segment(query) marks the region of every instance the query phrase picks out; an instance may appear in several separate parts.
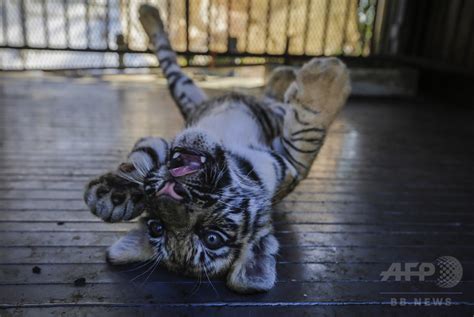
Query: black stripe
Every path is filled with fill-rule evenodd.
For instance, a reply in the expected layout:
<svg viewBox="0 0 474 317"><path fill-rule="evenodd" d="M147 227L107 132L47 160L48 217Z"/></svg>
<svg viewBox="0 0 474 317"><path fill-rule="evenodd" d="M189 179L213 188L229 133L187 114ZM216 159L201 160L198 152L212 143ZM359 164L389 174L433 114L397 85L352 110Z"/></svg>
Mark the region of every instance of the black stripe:
<svg viewBox="0 0 474 317"><path fill-rule="evenodd" d="M154 166L158 166L159 164L159 159L158 155L153 148L149 147L138 147L132 151L132 153L137 152L142 152L147 154L152 160Z"/></svg>
<svg viewBox="0 0 474 317"><path fill-rule="evenodd" d="M248 96L232 95L231 98L241 102L251 111L255 119L257 120L264 131L268 140L270 140L274 137L275 133L274 134L273 126L267 113L260 102Z"/></svg>
<svg viewBox="0 0 474 317"><path fill-rule="evenodd" d="M260 184L261 184L261 180L254 170L254 168L252 164L246 159L235 154L233 154L233 157L236 162L239 169L245 176Z"/></svg>
<svg viewBox="0 0 474 317"><path fill-rule="evenodd" d="M250 219L249 211L247 208L242 210L243 214L243 221L242 230L241 232L243 236L245 236L247 235L249 231Z"/></svg>
<svg viewBox="0 0 474 317"><path fill-rule="evenodd" d="M186 99L188 99L186 95L186 92L182 91L177 97L181 102L181 103L185 104L186 103Z"/></svg>
<svg viewBox="0 0 474 317"><path fill-rule="evenodd" d="M169 89L170 90L172 94L176 95L176 87L178 84L181 85L185 85L187 81L189 78L185 76L185 75L181 73L173 72L172 74L173 78L168 77L168 81ZM187 97L186 92L183 88L183 90L179 96L177 96L177 98L182 99L186 98L190 103L195 104L188 98Z"/></svg>
<svg viewBox="0 0 474 317"><path fill-rule="evenodd" d="M171 65L172 64L176 64L176 62L172 59L170 57L166 57L161 59L160 58L159 63L162 64L166 63Z"/></svg>
<svg viewBox="0 0 474 317"><path fill-rule="evenodd" d="M174 53L174 51L172 47L171 47L169 42L167 40L167 42L160 44L156 46L156 51L162 51L166 50L170 51Z"/></svg>
<svg viewBox="0 0 474 317"><path fill-rule="evenodd" d="M309 132L315 132L324 133L325 131L325 129L316 128L312 127L314 128L309 128L300 130L292 133L292 136L295 136L302 133Z"/></svg>
<svg viewBox="0 0 474 317"><path fill-rule="evenodd" d="M298 111L294 109L293 111L294 115L295 118L297 122L303 125L307 125L306 126L311 124L312 123L305 122L300 119Z"/></svg>
<svg viewBox="0 0 474 317"><path fill-rule="evenodd" d="M244 102L244 103L248 109L252 112L253 116L258 122L259 124L262 128L268 139L271 139L270 134L271 136L271 131L269 131L268 127L266 124L265 119L263 119L263 117L259 115L258 111L253 107Z"/></svg>
<svg viewBox="0 0 474 317"><path fill-rule="evenodd" d="M266 111L260 107L258 107L257 110L258 111L260 116L263 120L266 126L267 126L268 134L268 139L273 139L273 138L275 134L273 128L273 126L268 115Z"/></svg>
<svg viewBox="0 0 474 317"><path fill-rule="evenodd" d="M286 113L286 109L284 107L280 106L275 106L275 108L276 108L283 113L279 114L277 112L277 115L281 117L285 115Z"/></svg>
<svg viewBox="0 0 474 317"><path fill-rule="evenodd" d="M174 64L168 61L162 61L164 62L160 62L160 68L164 71L162 72L167 73L169 69L169 68Z"/></svg>
<svg viewBox="0 0 474 317"><path fill-rule="evenodd" d="M235 223L235 221L227 217L224 218L225 222L225 225L221 227L223 227L232 231L236 231L237 230L239 226ZM226 235L228 236L227 233Z"/></svg>
<svg viewBox="0 0 474 317"><path fill-rule="evenodd" d="M231 177L228 167L227 169L227 164L225 154L224 156L223 152L220 146L216 152L216 156L217 168L214 169L218 172L214 173L215 177L219 176L221 177L217 180L213 180L215 185L214 189L221 190L231 184Z"/></svg>
<svg viewBox="0 0 474 317"><path fill-rule="evenodd" d="M280 173L279 180L280 182L283 180L286 173L286 171L287 167L284 161L281 157L281 156L276 153L272 152L269 152L269 153L274 159L277 163L280 168Z"/></svg>
<svg viewBox="0 0 474 317"><path fill-rule="evenodd" d="M203 251L201 250L199 257L201 263L204 263L205 261L205 255Z"/></svg>
<svg viewBox="0 0 474 317"><path fill-rule="evenodd" d="M320 147L319 147L315 149L309 150L304 150L300 149L297 147L292 143L284 137L282 137L282 140L289 146L296 151L300 152L301 153L314 153L319 151Z"/></svg>
<svg viewBox="0 0 474 317"><path fill-rule="evenodd" d="M175 89L176 81L178 81L174 79L176 78L168 78L168 88L172 95L174 96L176 94L174 93Z"/></svg>
<svg viewBox="0 0 474 317"><path fill-rule="evenodd" d="M182 72L180 70L176 70L165 74L168 80L168 81L173 79L177 79L183 76L184 76Z"/></svg>
<svg viewBox="0 0 474 317"><path fill-rule="evenodd" d="M282 147L286 154L286 155L290 162L291 162L295 164L299 165L304 168L307 169L307 167L302 163L295 159L291 154L286 147L284 143L281 143Z"/></svg>
<svg viewBox="0 0 474 317"><path fill-rule="evenodd" d="M301 106L306 110L312 113L317 115L317 114L321 113L319 111L315 110L310 107L303 104L300 104L300 106Z"/></svg>
<svg viewBox="0 0 474 317"><path fill-rule="evenodd" d="M244 198L239 204L238 206L234 206L229 209L229 213L235 214L239 214L243 212L243 210L249 209L248 208L249 204L249 200L248 198Z"/></svg>
<svg viewBox="0 0 474 317"><path fill-rule="evenodd" d="M249 236L249 241L253 241L257 232L258 229L260 229L260 226L257 224L260 222L260 218L262 217L263 212L261 212L257 210L254 220L252 222L252 233L250 237Z"/></svg>
<svg viewBox="0 0 474 317"><path fill-rule="evenodd" d="M185 85L194 85L193 79L192 81L190 78L186 78L183 82L182 84Z"/></svg>
<svg viewBox="0 0 474 317"><path fill-rule="evenodd" d="M310 143L322 143L324 137L320 137L322 138L292 138L291 141L295 142L302 141Z"/></svg>

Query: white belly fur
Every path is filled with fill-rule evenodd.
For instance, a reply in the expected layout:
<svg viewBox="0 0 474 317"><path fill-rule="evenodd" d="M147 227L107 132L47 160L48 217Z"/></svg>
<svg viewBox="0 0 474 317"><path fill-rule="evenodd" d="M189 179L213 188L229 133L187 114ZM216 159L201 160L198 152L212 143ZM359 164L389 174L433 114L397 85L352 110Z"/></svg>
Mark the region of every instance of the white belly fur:
<svg viewBox="0 0 474 317"><path fill-rule="evenodd" d="M212 111L193 125L193 126L211 135L223 145L227 148L238 154L252 163L254 170L260 178L265 180L265 186L269 193L273 193L276 187L277 180L273 166L269 154L249 147L254 144L260 149L262 145L269 146L265 141L264 135L259 124L253 119L251 114L245 105L239 104L224 104L212 110Z"/></svg>
<svg viewBox="0 0 474 317"><path fill-rule="evenodd" d="M265 141L260 127L257 122L254 121L243 105L237 104L235 105L223 105L217 108L197 122L194 126L207 132L226 145L245 146L261 144Z"/></svg>

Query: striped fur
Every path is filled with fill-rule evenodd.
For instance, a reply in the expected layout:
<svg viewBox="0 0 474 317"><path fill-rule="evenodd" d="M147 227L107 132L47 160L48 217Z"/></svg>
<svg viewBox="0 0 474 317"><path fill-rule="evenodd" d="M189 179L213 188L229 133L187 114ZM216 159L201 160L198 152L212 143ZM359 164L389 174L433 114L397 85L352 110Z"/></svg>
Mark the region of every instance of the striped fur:
<svg viewBox="0 0 474 317"><path fill-rule="evenodd" d="M168 80L170 92L186 120L186 128L170 142L160 138L144 138L135 145L126 163L121 164L118 169L91 182L86 189L85 200L92 212L106 221L128 220L143 214L139 229L122 238L107 251L110 263L124 263L149 259L159 262L171 270L198 277L226 275L228 287L239 292L251 292L269 290L276 280L275 257L279 245L273 234L271 219L271 206L291 191L307 174L324 141L327 129L345 102L349 91L348 75L344 64L335 58L314 59L290 76L287 68L276 69L266 89L267 95L260 99L239 94L229 94L211 100L181 71L156 9L145 5L140 8L140 18L153 46L162 69Z"/></svg>

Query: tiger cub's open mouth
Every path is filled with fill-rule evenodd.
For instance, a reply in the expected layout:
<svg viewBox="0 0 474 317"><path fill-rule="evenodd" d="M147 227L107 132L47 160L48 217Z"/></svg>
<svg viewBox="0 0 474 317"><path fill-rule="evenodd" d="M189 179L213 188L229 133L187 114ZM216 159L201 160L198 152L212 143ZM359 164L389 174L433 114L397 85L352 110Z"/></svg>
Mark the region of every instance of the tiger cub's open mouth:
<svg viewBox="0 0 474 317"><path fill-rule="evenodd" d="M170 172L173 177L180 177L194 173L201 169L207 161L207 155L194 150L189 149L177 148L173 148L172 157L169 163L169 168Z"/></svg>
<svg viewBox="0 0 474 317"><path fill-rule="evenodd" d="M191 149L186 149L177 147L173 149L171 159L169 162L169 171L173 179L165 182L161 189L156 194L156 198L165 195L177 200L183 200L187 193L182 184L175 181L175 178L180 178L197 172L203 168L207 160L207 155Z"/></svg>

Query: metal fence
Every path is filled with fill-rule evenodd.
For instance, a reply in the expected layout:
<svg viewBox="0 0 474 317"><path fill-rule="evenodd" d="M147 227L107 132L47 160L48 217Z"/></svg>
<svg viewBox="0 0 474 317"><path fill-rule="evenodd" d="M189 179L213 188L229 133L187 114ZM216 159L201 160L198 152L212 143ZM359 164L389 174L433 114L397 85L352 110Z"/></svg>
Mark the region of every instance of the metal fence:
<svg viewBox="0 0 474 317"><path fill-rule="evenodd" d="M153 1L135 0L0 0L0 68L4 70L29 69L156 67L156 59L147 52L147 40L138 21L138 8L143 2L158 6L169 32L173 47L183 56L182 63L190 65L263 63L273 58L296 58L326 55L367 57L371 54L377 5L377 0L157 0Z"/></svg>

